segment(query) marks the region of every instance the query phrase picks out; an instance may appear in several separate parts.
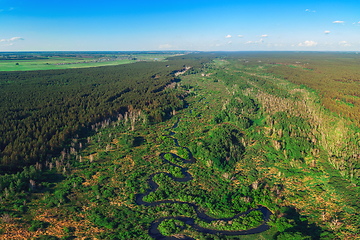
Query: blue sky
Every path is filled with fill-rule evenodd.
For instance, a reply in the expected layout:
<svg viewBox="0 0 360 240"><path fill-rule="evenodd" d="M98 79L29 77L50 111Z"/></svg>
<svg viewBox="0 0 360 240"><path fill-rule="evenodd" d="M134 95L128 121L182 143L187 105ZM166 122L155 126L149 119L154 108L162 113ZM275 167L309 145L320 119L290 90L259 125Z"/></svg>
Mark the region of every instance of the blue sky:
<svg viewBox="0 0 360 240"><path fill-rule="evenodd" d="M163 50L239 51L263 50L268 51L300 50L305 51L360 51L360 0L332 1L265 1L240 0L234 1L199 1L195 0L171 1L110 1L106 0L100 1L82 0L44 1L0 0L0 51L124 51Z"/></svg>

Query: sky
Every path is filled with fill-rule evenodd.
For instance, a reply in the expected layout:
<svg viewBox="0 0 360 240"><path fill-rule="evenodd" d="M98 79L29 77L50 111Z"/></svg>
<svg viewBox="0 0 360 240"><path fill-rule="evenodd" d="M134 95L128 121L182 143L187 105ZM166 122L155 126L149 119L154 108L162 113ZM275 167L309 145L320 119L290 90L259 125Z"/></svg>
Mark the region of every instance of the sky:
<svg viewBox="0 0 360 240"><path fill-rule="evenodd" d="M170 1L145 1L141 0L131 1L123 1L61 0L44 1L32 0L0 0L0 51L161 51L174 50L197 51L360 51L360 0L332 1L333 0L321 1L314 0L292 1L246 0L228 1L196 0Z"/></svg>

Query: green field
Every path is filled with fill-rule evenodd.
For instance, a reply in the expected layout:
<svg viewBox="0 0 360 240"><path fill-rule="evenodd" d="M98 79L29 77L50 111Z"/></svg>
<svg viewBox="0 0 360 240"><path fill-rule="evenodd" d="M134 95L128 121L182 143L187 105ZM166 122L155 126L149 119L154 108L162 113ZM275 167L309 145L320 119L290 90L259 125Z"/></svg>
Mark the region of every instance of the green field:
<svg viewBox="0 0 360 240"><path fill-rule="evenodd" d="M120 60L104 62L88 63L71 64L61 65L54 65L60 63L68 63L80 61L75 59L67 58L53 58L55 59L37 60L20 60L15 62L14 60L4 61L0 62L0 71L26 71L41 70L60 69L83 68L94 67L114 65L126 64L136 62L133 60ZM17 62L20 65L16 65Z"/></svg>
<svg viewBox="0 0 360 240"><path fill-rule="evenodd" d="M119 55L116 57L128 58L130 59L124 59L106 60L113 56L113 55L100 58L98 57L89 58L77 57L50 57L46 59L42 58L37 59L15 60L16 59L8 60L0 60L0 71L32 71L39 70L62 69L84 68L104 66L118 65L132 63L139 61L164 61L168 57L173 56L173 54L133 54L131 55ZM103 59L103 61L99 61L99 59ZM137 60L132 60L133 57ZM58 64L65 64L63 65L56 65Z"/></svg>

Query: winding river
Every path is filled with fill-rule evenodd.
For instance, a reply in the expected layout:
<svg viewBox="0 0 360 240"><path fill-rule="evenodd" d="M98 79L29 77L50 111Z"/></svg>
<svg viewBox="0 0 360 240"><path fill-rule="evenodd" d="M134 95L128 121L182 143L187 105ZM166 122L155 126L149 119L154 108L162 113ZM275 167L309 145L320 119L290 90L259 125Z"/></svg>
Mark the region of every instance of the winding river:
<svg viewBox="0 0 360 240"><path fill-rule="evenodd" d="M208 216L206 213L200 210L198 205L191 203L184 202L171 200L166 200L154 202L151 203L143 201L143 198L151 192L155 192L159 186L153 179L154 176L162 173L161 172L150 175L148 182L151 188L145 193L136 195L136 202L138 205L151 206L155 206L166 203L175 203L186 204L192 207L195 211L198 217L204 221L209 222L216 220L220 220L227 221L237 218L240 216L245 215L254 210L259 210L263 213L264 219L263 223L259 226L255 228L247 230L236 231L232 231L216 230L212 229L204 228L196 224L193 218L187 217L166 217L160 218L152 222L149 231L150 236L156 239L175 239L175 238L163 236L158 229L159 224L163 221L169 219L175 219L180 220L189 225L194 229L199 232L214 234L227 235L244 235L260 233L265 231L269 229L268 222L272 213L268 208L261 206L257 209L248 210L247 212L240 213L231 218L221 218L219 219ZM167 162L171 165L175 167L179 167L185 177L183 178L176 178L171 174L163 172L166 175L173 179L174 181L183 182L191 181L193 178L191 174L187 172L184 168L171 162L166 160L164 156L167 153L161 153L160 156L163 161ZM172 155L176 158L184 163L193 163L193 158L192 154L188 148L182 147L187 150L189 154L189 159L187 160L183 159L173 153ZM176 133L171 131L167 136L168 137L174 140L176 146L180 147L176 138L171 137ZM173 129L177 127L180 120L179 118L172 128ZM193 239L189 237L185 239Z"/></svg>

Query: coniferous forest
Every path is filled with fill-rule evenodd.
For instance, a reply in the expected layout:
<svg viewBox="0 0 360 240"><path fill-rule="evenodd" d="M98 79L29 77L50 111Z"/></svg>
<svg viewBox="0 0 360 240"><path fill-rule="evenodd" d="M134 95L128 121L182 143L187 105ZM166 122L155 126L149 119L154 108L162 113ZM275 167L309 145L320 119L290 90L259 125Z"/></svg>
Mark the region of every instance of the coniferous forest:
<svg viewBox="0 0 360 240"><path fill-rule="evenodd" d="M59 70L0 72L0 161L0 239L239 239L360 239L360 182L359 75L358 65L360 58L355 53L249 52L218 52L214 53L190 53L168 58L163 61L145 61L116 66Z"/></svg>
<svg viewBox="0 0 360 240"><path fill-rule="evenodd" d="M15 167L32 164L46 159L47 155L62 148L66 139L79 133L82 129L90 127L94 123L123 112L127 109L140 109L150 121L161 121L171 110L182 108L182 103L174 93L162 91L178 80L173 73L183 70L187 64L195 68L201 66L201 59L186 59L181 58L167 62L139 63L114 67L93 68L87 69L36 71L28 72L7 72L0 75L0 97L2 115L0 119L0 134L1 166Z"/></svg>

